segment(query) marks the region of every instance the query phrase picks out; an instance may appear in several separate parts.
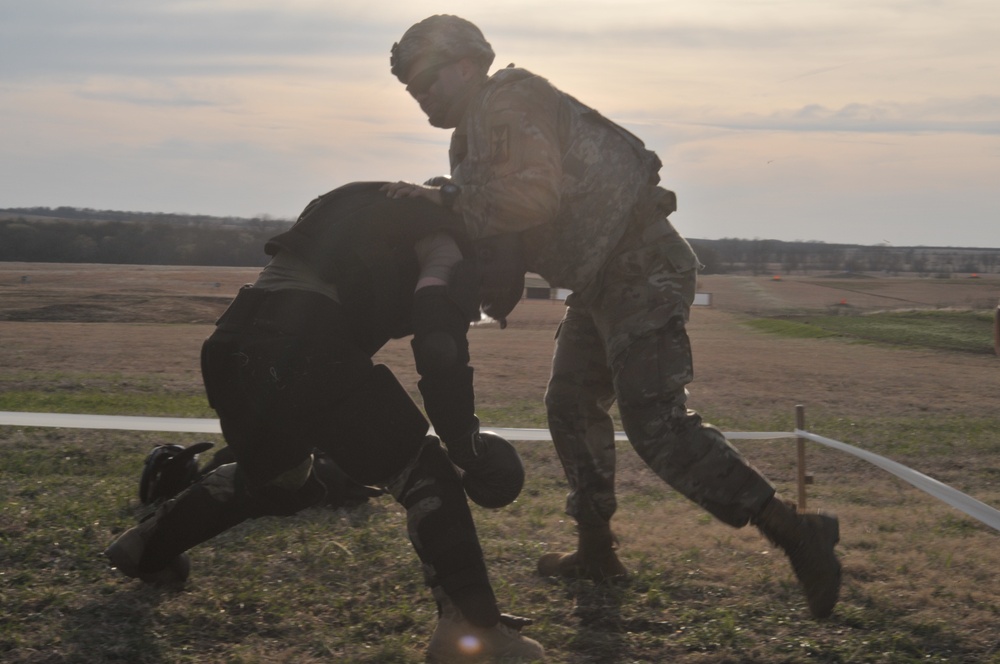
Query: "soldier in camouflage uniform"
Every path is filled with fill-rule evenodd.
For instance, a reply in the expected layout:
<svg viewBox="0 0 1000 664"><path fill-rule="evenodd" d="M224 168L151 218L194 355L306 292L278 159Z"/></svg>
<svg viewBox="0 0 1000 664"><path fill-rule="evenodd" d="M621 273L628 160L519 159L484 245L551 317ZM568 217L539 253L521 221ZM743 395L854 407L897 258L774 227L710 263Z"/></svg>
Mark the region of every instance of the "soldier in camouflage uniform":
<svg viewBox="0 0 1000 664"><path fill-rule="evenodd" d="M385 187L390 197L423 197L462 214L469 236L482 242L515 236L519 253L507 252L507 263L542 275L552 286L572 290L558 333L550 381L545 398L551 434L570 486L566 512L578 522L578 550L544 555L537 566L542 574L601 581L628 574L616 554L610 521L616 509L614 427L608 409L617 400L626 434L640 457L667 483L725 523L738 528L751 522L787 553L816 618L830 615L838 599L841 572L834 548L840 537L837 518L826 514L797 514L793 505L776 497L774 487L714 428L686 406L686 385L693 380L692 356L686 328L700 264L690 246L667 219L676 206L675 194L658 186L660 161L639 139L538 76L513 66L488 74L495 53L476 26L460 17L437 15L413 25L392 48L391 69L435 126L454 129L450 148L451 178L423 185L401 182Z"/></svg>

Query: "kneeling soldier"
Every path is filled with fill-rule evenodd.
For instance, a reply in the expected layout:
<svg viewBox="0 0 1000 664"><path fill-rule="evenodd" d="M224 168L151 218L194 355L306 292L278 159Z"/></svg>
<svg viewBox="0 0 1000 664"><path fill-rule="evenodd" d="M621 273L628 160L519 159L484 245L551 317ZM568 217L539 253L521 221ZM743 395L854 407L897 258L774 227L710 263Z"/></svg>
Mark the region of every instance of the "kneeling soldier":
<svg viewBox="0 0 1000 664"><path fill-rule="evenodd" d="M116 540L105 552L112 565L128 576L152 583L183 583L190 570L186 551L251 517L291 515L323 500L325 489L314 469L312 450L322 450L355 482L383 487L406 509L408 531L439 609L439 621L428 648L431 661L533 661L543 659L542 646L518 632L528 621L499 612L466 496L489 508L512 503L523 486L524 471L515 449L502 437L478 430L467 336L470 321L479 318L479 278L458 217L431 202L386 199L379 183L353 183L313 200L288 231L270 240L264 248L272 258L252 286L243 287L202 347L202 373L209 401L220 417L223 434L236 459L208 473ZM424 406L438 436L428 435L429 423L386 365L372 363L372 356L390 339L411 335Z"/></svg>

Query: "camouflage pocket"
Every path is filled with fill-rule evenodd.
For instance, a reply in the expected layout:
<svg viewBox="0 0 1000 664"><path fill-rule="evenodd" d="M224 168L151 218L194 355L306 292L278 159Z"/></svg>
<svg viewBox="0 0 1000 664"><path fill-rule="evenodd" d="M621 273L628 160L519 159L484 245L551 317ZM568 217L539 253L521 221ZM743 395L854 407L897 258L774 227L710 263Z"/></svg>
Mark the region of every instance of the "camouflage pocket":
<svg viewBox="0 0 1000 664"><path fill-rule="evenodd" d="M665 256L666 260L672 267L674 271L679 273L704 267L700 262L693 249L688 242L681 240L682 241L669 243L662 246L662 250Z"/></svg>
<svg viewBox="0 0 1000 664"><path fill-rule="evenodd" d="M684 387L693 380L693 367L690 343L682 320L674 319L672 323L631 342L613 361L612 366L616 396L623 407L646 405L653 402L673 403L679 406L684 404L685 398Z"/></svg>

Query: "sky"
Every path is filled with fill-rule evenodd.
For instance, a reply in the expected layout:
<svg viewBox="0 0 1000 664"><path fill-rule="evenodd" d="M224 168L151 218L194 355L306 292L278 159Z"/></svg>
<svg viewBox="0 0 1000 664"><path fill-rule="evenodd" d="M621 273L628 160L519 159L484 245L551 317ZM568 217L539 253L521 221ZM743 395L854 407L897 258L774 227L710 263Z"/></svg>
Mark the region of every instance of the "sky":
<svg viewBox="0 0 1000 664"><path fill-rule="evenodd" d="M411 0L0 0L0 208L42 206L293 219L313 197L353 180L423 180L447 172L448 131L433 128L389 70L389 49L410 25L434 13L455 13L478 24L497 53L495 68L512 62L541 76L639 135L663 160L662 185L677 192L679 208L670 218L686 237L701 239L735 238L901 246L1000 247L1000 2L993 0L569 0L440 3Z"/></svg>

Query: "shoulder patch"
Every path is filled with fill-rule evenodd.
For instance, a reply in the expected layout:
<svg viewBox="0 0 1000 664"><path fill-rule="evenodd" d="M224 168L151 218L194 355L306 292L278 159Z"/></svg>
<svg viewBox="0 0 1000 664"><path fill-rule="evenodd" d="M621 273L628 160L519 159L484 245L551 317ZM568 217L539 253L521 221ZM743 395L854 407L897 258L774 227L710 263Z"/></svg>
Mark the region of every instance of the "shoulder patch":
<svg viewBox="0 0 1000 664"><path fill-rule="evenodd" d="M495 165L499 165L507 163L510 159L510 132L509 125L492 126L491 130L491 163Z"/></svg>

